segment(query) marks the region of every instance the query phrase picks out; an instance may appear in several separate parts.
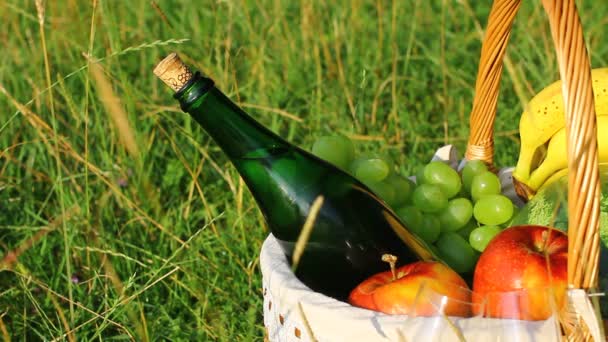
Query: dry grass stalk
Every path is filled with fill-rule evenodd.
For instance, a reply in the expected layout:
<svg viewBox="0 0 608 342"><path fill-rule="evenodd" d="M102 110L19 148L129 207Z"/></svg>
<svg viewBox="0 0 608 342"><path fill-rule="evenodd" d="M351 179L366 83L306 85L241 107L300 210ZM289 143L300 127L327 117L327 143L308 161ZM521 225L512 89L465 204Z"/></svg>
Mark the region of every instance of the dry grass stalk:
<svg viewBox="0 0 608 342"><path fill-rule="evenodd" d="M324 196L318 196L315 200L312 205L308 216L305 222L298 238L295 245L294 252L292 258L292 271L296 269L307 244L311 234L318 214L322 206L324 200Z"/></svg>
<svg viewBox="0 0 608 342"><path fill-rule="evenodd" d="M4 257L0 261L0 269L5 269L9 270L13 268L14 264L16 264L20 255L21 255L39 241L46 235L61 226L64 222L69 221L72 217L80 212L80 208L76 205L74 205L63 214L59 216L49 223L49 225L38 230L34 235L23 242L23 243L13 250L6 253Z"/></svg>
<svg viewBox="0 0 608 342"><path fill-rule="evenodd" d="M303 123L303 119L294 114L288 112L284 110L278 108L274 108L266 106L255 104L248 103L244 103L240 102L239 105L244 108L251 108L266 111L277 114L286 118L290 119L299 123Z"/></svg>
<svg viewBox="0 0 608 342"><path fill-rule="evenodd" d="M104 271L110 280L112 285L120 296L124 296L126 294L126 290L124 285L109 258L104 253L102 264ZM126 305L126 312L129 319L134 325L135 323L135 328L140 339L144 341L149 341L147 334L147 330L145 327L145 320L137 316L132 308ZM141 309L141 303L133 303L136 305Z"/></svg>
<svg viewBox="0 0 608 342"><path fill-rule="evenodd" d="M303 320L303 324L306 331L311 341L316 342L318 341L314 334L314 333L302 306L301 302L298 302L297 308Z"/></svg>
<svg viewBox="0 0 608 342"><path fill-rule="evenodd" d="M10 336L6 327L4 323L2 317L6 314L2 314L1 316L0 314L0 332L2 333L3 341L6 342L10 342Z"/></svg>
<svg viewBox="0 0 608 342"><path fill-rule="evenodd" d="M135 137L123 105L120 99L115 93L110 82L105 75L101 66L97 63L91 63L90 70L98 89L98 95L101 102L106 110L118 132L120 140L127 152L133 156L139 156L139 151Z"/></svg>
<svg viewBox="0 0 608 342"><path fill-rule="evenodd" d="M172 28L172 26L170 22L168 21L167 17L160 7L157 3L156 1L152 0L150 3L151 5L164 23L169 27Z"/></svg>
<svg viewBox="0 0 608 342"><path fill-rule="evenodd" d="M69 331L69 333L67 333L67 338L69 342L75 342L76 340L74 333L70 331L69 325L64 314L60 304L58 302L54 296L50 296L50 299L60 319L61 323L66 331Z"/></svg>

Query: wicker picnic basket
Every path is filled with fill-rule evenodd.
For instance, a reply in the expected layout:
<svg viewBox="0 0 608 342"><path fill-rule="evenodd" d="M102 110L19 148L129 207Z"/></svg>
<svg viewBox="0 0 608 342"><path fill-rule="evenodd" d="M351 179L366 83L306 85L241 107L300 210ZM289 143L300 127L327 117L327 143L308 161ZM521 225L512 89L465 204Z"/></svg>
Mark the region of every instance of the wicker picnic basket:
<svg viewBox="0 0 608 342"><path fill-rule="evenodd" d="M599 211L600 188L597 152L597 135L594 96L591 83L591 69L580 20L574 0L541 0L549 20L562 82L568 144L568 209L569 215L568 288L566 306L545 321L524 321L478 317L460 318L442 316L432 317L393 316L354 307L312 291L300 282L292 273L289 264L272 235L264 242L261 253L264 300L264 323L267 330L267 339L271 341L484 341L557 341L563 339L570 341L604 341L603 330L596 297L588 295L597 288L599 268ZM521 4L521 0L495 0L490 13L481 52L470 122L470 133L465 160L480 159L493 166L493 130L504 56L514 18Z"/></svg>

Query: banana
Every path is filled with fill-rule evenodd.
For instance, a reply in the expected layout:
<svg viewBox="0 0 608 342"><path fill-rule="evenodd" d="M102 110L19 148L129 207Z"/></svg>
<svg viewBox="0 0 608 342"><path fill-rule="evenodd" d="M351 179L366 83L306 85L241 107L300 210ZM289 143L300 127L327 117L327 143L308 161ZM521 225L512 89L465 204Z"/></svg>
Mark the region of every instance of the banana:
<svg viewBox="0 0 608 342"><path fill-rule="evenodd" d="M531 174L529 179L525 184L535 192L544 184L548 184L548 180L554 180L558 178L556 174L565 175L564 169L567 169L568 161L567 157L566 132L565 127L557 132L550 140L547 149L547 153L545 158L535 170ZM597 116L597 128L598 158L600 163L608 163L608 115Z"/></svg>
<svg viewBox="0 0 608 342"><path fill-rule="evenodd" d="M548 178L540 187L536 192L539 193L543 191L553 183L562 179L562 177L566 176L568 173L568 169L566 168L555 173ZM605 170L608 170L608 162L601 162L599 163L600 171L600 178L605 177L603 176L608 175Z"/></svg>
<svg viewBox="0 0 608 342"><path fill-rule="evenodd" d="M549 177L539 188L536 192L540 192L552 183L561 179L568 174L568 170L569 169L565 168L556 172Z"/></svg>
<svg viewBox="0 0 608 342"><path fill-rule="evenodd" d="M544 89L531 99L521 116L519 127L520 139L521 144L519 158L512 176L518 181L527 185L532 170L536 165L539 158L539 148L546 144L557 132L565 126L564 106L561 85L561 81L556 81ZM595 97L595 107L597 116L608 115L608 67L606 68L597 68L592 70L592 85Z"/></svg>

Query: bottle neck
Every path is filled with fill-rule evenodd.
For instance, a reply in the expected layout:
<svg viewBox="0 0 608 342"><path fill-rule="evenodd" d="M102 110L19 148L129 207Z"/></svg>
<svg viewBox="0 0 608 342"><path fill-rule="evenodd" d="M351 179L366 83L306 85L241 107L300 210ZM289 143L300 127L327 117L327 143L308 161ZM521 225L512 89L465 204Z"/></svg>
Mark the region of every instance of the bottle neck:
<svg viewBox="0 0 608 342"><path fill-rule="evenodd" d="M189 83L173 96L179 100L182 110L190 114L211 136L227 155L231 159L242 158L258 151L262 151L289 146L283 139L256 121L234 103L218 89L214 86L214 82L210 79L202 76L197 72Z"/></svg>

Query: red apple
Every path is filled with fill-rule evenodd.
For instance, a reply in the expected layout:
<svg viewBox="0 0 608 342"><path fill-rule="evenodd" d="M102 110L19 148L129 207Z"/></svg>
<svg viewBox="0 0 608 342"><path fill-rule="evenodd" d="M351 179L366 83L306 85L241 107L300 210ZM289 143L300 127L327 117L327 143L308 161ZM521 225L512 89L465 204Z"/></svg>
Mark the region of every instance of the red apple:
<svg viewBox="0 0 608 342"><path fill-rule="evenodd" d="M364 281L351 291L348 301L352 305L389 314L405 314L415 316L431 316L439 314L466 317L470 315L470 291L465 281L453 270L439 262L420 261L405 265L392 271L381 272L372 276ZM450 300L442 302L443 307L438 309L438 300L434 300L440 296L447 296Z"/></svg>
<svg viewBox="0 0 608 342"><path fill-rule="evenodd" d="M560 231L549 227L530 225L522 225L505 229L493 238L481 255L475 268L473 284L473 301L476 305L475 309L484 307L484 313L486 317L506 318L530 320L543 320L549 318L555 310L560 308L563 303L567 284L567 257L568 239L566 234Z"/></svg>

